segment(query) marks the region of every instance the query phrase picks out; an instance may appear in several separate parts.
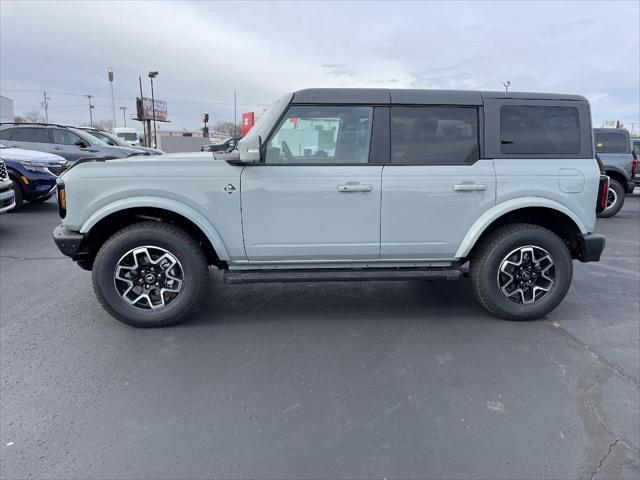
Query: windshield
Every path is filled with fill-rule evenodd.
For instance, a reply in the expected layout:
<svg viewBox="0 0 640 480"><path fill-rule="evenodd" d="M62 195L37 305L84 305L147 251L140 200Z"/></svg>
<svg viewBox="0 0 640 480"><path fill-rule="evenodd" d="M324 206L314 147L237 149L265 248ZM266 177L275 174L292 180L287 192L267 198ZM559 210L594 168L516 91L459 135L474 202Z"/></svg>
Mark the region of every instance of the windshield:
<svg viewBox="0 0 640 480"><path fill-rule="evenodd" d="M627 142L625 134L620 132L596 132L595 135L596 152L601 153L627 153L630 146Z"/></svg>
<svg viewBox="0 0 640 480"><path fill-rule="evenodd" d="M124 132L120 132L116 134L118 135L116 136L123 138L128 141L138 141L138 137L136 133Z"/></svg>

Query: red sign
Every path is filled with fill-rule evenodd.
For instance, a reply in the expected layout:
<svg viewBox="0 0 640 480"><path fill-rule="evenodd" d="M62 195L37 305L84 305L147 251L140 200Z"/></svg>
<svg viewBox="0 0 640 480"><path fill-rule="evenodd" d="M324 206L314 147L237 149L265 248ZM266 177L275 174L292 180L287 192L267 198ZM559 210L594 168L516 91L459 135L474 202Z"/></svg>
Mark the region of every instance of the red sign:
<svg viewBox="0 0 640 480"><path fill-rule="evenodd" d="M243 137L247 134L254 124L255 122L255 116L254 112L248 112L242 114L242 128L241 132Z"/></svg>

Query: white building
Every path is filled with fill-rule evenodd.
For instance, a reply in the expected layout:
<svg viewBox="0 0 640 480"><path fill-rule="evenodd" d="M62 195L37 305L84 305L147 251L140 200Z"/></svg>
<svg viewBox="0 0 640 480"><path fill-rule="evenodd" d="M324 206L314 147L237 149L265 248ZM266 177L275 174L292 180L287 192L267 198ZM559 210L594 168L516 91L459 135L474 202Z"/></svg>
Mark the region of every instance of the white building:
<svg viewBox="0 0 640 480"><path fill-rule="evenodd" d="M0 95L0 122L14 122L15 118L14 109L14 104L12 99Z"/></svg>

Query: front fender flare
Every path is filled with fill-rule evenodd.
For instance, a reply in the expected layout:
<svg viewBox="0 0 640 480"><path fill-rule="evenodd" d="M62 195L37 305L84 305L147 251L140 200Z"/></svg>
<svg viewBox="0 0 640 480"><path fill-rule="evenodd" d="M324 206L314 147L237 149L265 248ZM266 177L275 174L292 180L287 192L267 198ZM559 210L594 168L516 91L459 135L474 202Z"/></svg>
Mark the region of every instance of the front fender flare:
<svg viewBox="0 0 640 480"><path fill-rule="evenodd" d="M147 207L164 209L180 215L186 218L195 224L201 230L211 243L220 260L225 261L229 261L229 255L222 238L210 222L201 214L192 208L174 200L160 197L146 196L138 196L117 200L102 207L90 216L82 225L80 229L80 233L87 233L102 219L116 212L128 209L142 207Z"/></svg>
<svg viewBox="0 0 640 480"><path fill-rule="evenodd" d="M497 219L510 212L520 209L532 207L540 207L547 208L558 211L568 216L575 224L581 233L586 234L588 232L583 222L569 208L557 201L541 197L522 197L505 201L496 205L486 212L476 220L463 239L455 255L455 258L465 258L489 225Z"/></svg>

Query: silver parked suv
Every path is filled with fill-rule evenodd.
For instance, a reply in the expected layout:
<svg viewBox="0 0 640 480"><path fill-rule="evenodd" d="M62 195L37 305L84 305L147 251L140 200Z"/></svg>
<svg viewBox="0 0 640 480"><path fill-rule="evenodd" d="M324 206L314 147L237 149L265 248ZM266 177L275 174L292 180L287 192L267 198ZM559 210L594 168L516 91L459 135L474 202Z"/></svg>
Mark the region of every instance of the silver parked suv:
<svg viewBox="0 0 640 480"><path fill-rule="evenodd" d="M13 123L1 123L0 128L0 141L7 146L56 154L64 158L71 163L83 158L110 159L139 155L143 155L143 152L131 148L116 146L110 146L87 133L81 130L61 125L49 124Z"/></svg>
<svg viewBox="0 0 640 480"><path fill-rule="evenodd" d="M597 209L604 210L608 183L595 160L589 104L584 97L571 95L450 91L366 89L308 89L283 96L265 113L234 151L223 154L196 153L79 164L62 175L58 184L59 209L64 223L54 230L54 239L62 252L93 272L93 286L101 303L115 318L137 327L172 325L185 318L206 292L209 264L223 270L225 283L372 280L461 279L467 271L477 301L495 316L516 320L535 319L553 310L567 294L572 276L572 260L598 261L605 245L604 237L593 233Z"/></svg>

